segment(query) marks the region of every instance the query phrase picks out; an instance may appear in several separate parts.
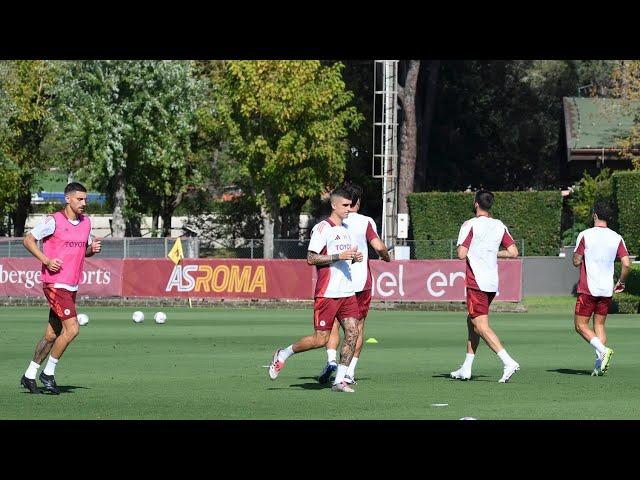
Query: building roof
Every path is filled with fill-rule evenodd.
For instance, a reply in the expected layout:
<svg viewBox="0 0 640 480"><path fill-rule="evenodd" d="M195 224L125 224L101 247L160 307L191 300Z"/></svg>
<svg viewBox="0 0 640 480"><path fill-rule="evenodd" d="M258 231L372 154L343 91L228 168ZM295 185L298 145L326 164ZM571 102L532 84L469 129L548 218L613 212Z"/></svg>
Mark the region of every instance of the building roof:
<svg viewBox="0 0 640 480"><path fill-rule="evenodd" d="M634 124L635 115L640 109L640 102L635 101L625 105L621 99L599 98L564 97L563 102L565 118L567 149L571 150L590 149L619 149L618 139L628 137Z"/></svg>

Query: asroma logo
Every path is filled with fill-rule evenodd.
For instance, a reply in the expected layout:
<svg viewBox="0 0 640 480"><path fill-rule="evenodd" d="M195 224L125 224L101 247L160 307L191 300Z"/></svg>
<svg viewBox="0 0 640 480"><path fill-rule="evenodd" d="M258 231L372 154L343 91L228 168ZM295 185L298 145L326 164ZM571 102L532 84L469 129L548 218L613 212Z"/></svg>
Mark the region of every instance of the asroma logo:
<svg viewBox="0 0 640 480"><path fill-rule="evenodd" d="M321 326L325 326L326 322L325 324L325 320L324 322L323 320L319 322L320 327Z"/></svg>
<svg viewBox="0 0 640 480"><path fill-rule="evenodd" d="M70 313L70 309L65 309L64 311L64 315L69 315Z"/></svg>

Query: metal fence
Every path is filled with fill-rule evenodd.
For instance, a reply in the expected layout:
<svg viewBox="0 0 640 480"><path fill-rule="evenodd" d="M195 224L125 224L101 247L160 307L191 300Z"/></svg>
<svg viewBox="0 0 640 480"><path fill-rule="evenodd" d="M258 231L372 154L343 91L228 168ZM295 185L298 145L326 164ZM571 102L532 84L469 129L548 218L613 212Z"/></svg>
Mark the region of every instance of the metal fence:
<svg viewBox="0 0 640 480"><path fill-rule="evenodd" d="M449 240L410 240L403 243L395 242L399 246L408 246L410 250L410 259L457 259L456 248L457 240L451 239ZM237 240L235 246L214 242L207 249L202 251L203 256L222 258L263 258L263 239L258 239ZM274 258L291 259L306 259L308 250L309 240L281 239L274 239ZM520 255L524 257L524 240L516 240ZM377 258L377 254L369 247L369 258Z"/></svg>
<svg viewBox="0 0 640 480"><path fill-rule="evenodd" d="M102 249L100 253L100 258L164 258L170 250L176 239L172 238L156 238L129 237L120 239L106 238L101 239L102 243ZM31 255L23 245L23 238L0 238L0 257L30 257ZM182 237L181 241L185 258L199 258L200 252L199 238L195 237Z"/></svg>

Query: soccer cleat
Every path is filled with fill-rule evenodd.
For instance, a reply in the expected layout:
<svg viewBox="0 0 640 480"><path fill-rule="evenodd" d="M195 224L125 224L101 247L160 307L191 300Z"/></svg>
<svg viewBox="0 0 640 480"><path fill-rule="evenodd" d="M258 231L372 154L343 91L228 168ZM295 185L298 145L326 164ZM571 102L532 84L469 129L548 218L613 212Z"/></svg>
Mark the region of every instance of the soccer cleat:
<svg viewBox="0 0 640 480"><path fill-rule="evenodd" d="M31 394L39 394L42 392L38 389L37 384L35 379L28 379L24 374L21 379L21 386L28 389Z"/></svg>
<svg viewBox="0 0 640 480"><path fill-rule="evenodd" d="M349 384L350 385L357 385L357 383L354 378L348 375L345 375L344 379L345 383Z"/></svg>
<svg viewBox="0 0 640 480"><path fill-rule="evenodd" d="M285 362L278 359L278 355L281 349L276 349L273 355L272 361L269 367L268 373L271 380L275 380L278 376L283 367Z"/></svg>
<svg viewBox="0 0 640 480"><path fill-rule="evenodd" d="M43 370L39 376L40 381L42 382L46 390L47 390L52 394L57 395L61 393L56 383L53 375L49 376L50 375L45 375Z"/></svg>
<svg viewBox="0 0 640 480"><path fill-rule="evenodd" d="M520 369L520 368L519 364L514 362L513 364L508 365L504 367L503 375L499 381L499 383L507 383L513 374Z"/></svg>
<svg viewBox="0 0 640 480"><path fill-rule="evenodd" d="M604 373L601 369L602 361L599 357L597 357L595 362L593 372L592 370L591 376L600 376Z"/></svg>
<svg viewBox="0 0 640 480"><path fill-rule="evenodd" d="M612 357L614 353L613 349L609 348L608 347L602 357L600 371L601 371L603 375L608 369L610 365L611 357Z"/></svg>
<svg viewBox="0 0 640 480"><path fill-rule="evenodd" d="M461 368L455 371L450 373L451 378L465 380L470 380L471 376L471 369L464 368L461 364Z"/></svg>
<svg viewBox="0 0 640 480"><path fill-rule="evenodd" d="M343 382L333 384L331 390L336 392L353 393L356 391L348 385L345 381L341 381Z"/></svg>
<svg viewBox="0 0 640 480"><path fill-rule="evenodd" d="M333 362L329 363L327 363L321 373L318 377L318 382L321 384L325 384L330 380L331 374L337 370L337 364Z"/></svg>

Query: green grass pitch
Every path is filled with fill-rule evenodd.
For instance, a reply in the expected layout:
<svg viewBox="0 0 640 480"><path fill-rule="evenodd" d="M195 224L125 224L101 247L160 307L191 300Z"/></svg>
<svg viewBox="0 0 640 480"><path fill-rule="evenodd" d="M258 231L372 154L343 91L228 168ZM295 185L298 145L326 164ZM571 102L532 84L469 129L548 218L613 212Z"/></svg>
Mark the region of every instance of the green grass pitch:
<svg viewBox="0 0 640 480"><path fill-rule="evenodd" d="M312 331L312 311L300 310L168 308L166 325L154 325L152 308L78 308L91 318L57 365L56 378L62 392L59 396L28 394L18 383L44 330L48 308L4 307L0 310L0 419L404 419L457 420L464 416L484 419L640 419L640 315L611 315L607 321L608 343L615 351L610 370L602 377L590 377L594 358L593 349L573 331L573 297L525 299L530 311L524 314L494 313L490 322L509 352L522 366L508 384L498 384L503 365L482 341L470 382L448 379L448 374L464 360L466 335L465 313L390 311L371 310L364 338L375 337L380 343L365 345L356 373L358 384L354 395L335 393L314 380L326 361L324 348L292 356L276 381L269 380L266 367L275 347L284 347ZM130 317L134 309L145 311L145 323L135 325Z"/></svg>

